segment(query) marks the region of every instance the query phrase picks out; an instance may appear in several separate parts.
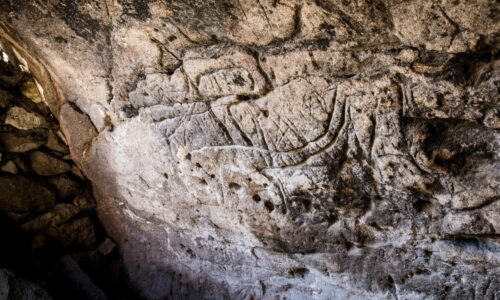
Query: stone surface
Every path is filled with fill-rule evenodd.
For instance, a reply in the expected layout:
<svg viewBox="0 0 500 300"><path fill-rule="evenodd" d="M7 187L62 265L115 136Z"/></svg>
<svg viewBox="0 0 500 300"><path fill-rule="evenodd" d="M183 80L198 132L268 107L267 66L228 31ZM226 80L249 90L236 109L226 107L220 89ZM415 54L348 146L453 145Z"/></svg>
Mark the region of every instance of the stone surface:
<svg viewBox="0 0 500 300"><path fill-rule="evenodd" d="M0 143L4 146L4 151L9 152L25 152L36 149L42 145L46 142L42 139L28 135L21 135L11 132L6 132L4 133L0 133Z"/></svg>
<svg viewBox="0 0 500 300"><path fill-rule="evenodd" d="M80 247L85 249L89 249L93 247L96 241L95 231L94 228L94 224L89 217L84 217L80 218L74 219L69 222L58 226L53 226L49 227L46 231L48 235L58 241L62 246L67 247ZM70 211L73 212L74 208Z"/></svg>
<svg viewBox="0 0 500 300"><path fill-rule="evenodd" d="M12 161L8 161L0 167L0 169L1 171L13 174L18 174L19 172L18 168L14 162Z"/></svg>
<svg viewBox="0 0 500 300"><path fill-rule="evenodd" d="M75 108L73 104L66 103L62 106L59 117L64 134L68 142L73 160L78 164L81 163L93 139L97 134L96 130L87 115Z"/></svg>
<svg viewBox="0 0 500 300"><path fill-rule="evenodd" d="M22 229L28 232L41 232L50 226L56 227L66 222L76 215L80 211L78 207L71 204L61 203L56 205L49 211L45 213L38 216L22 225Z"/></svg>
<svg viewBox="0 0 500 300"><path fill-rule="evenodd" d="M3 108L8 106L13 96L9 93L8 92L1 89L0 90L0 108Z"/></svg>
<svg viewBox="0 0 500 300"><path fill-rule="evenodd" d="M84 194L82 194L74 198L73 204L83 210L95 209L96 206L92 198Z"/></svg>
<svg viewBox="0 0 500 300"><path fill-rule="evenodd" d="M60 175L47 180L56 188L58 197L63 200L66 199L72 199L79 195L83 191L82 187L79 182L74 180L70 177L66 175Z"/></svg>
<svg viewBox="0 0 500 300"><path fill-rule="evenodd" d="M46 299L43 294L34 295L17 277L1 271L5 268L40 284L56 299L106 299L104 292L91 281L95 279L109 293L117 299L136 299L135 294L129 294L126 285L120 282L123 275L118 256L113 249L117 248L100 228L95 215L95 205L88 182L75 165L71 163L71 157L58 123L51 112L58 111L58 107L47 107L55 87L46 88L48 98L44 99L44 88L34 79L33 74L47 74L42 70L38 72L32 68L38 63L26 59L6 41L0 38L0 132L0 240L0 299ZM8 107L22 108L24 112L37 112L35 121L33 115L12 117L16 112ZM110 264L119 265L110 276ZM77 257L82 268L66 254ZM5 75L18 78L16 82L5 79ZM51 82L50 78L43 77L41 82ZM24 129L11 128L8 123ZM24 176L5 176L10 173ZM43 123L43 129L35 126Z"/></svg>
<svg viewBox="0 0 500 300"><path fill-rule="evenodd" d="M38 286L33 283L21 278L10 272L4 269L0 269L0 300L49 300L53 299L47 292L43 290Z"/></svg>
<svg viewBox="0 0 500 300"><path fill-rule="evenodd" d="M33 80L28 80L30 81L26 81L21 87L21 93L32 101L36 103L39 103L43 101L39 90L36 84Z"/></svg>
<svg viewBox="0 0 500 300"><path fill-rule="evenodd" d="M14 127L22 130L26 130L39 128L47 126L47 123L43 117L38 114L34 112L30 112L23 108L15 106L15 107L10 108L6 115L5 124L10 125Z"/></svg>
<svg viewBox="0 0 500 300"><path fill-rule="evenodd" d="M48 149L63 153L68 153L68 148L60 139L57 134L50 130L48 133L47 137L47 141L45 145Z"/></svg>
<svg viewBox="0 0 500 300"><path fill-rule="evenodd" d="M109 238L108 238L105 240L99 245L98 250L100 255L106 256L110 255L116 248L116 244Z"/></svg>
<svg viewBox="0 0 500 300"><path fill-rule="evenodd" d="M494 1L335 1L250 1L216 0L212 1L98 0L82 4L71 1L43 3L30 1L0 5L6 27L44 61L60 93L61 109L59 116L73 158L92 182L102 223L119 246L131 284L144 298L203 299L450 299L493 299L498 296L500 268L498 204L500 189L498 81L500 77L497 38L499 28ZM51 231L54 236L90 231L79 218Z"/></svg>
<svg viewBox="0 0 500 300"><path fill-rule="evenodd" d="M19 212L42 211L50 209L55 204L55 196L53 192L45 186L41 185L34 181L21 176L7 175L0 175L0 210L5 211Z"/></svg>
<svg viewBox="0 0 500 300"><path fill-rule="evenodd" d="M44 176L52 176L68 172L71 170L71 165L67 162L55 156L39 151L35 151L30 154L31 165L32 169L38 174Z"/></svg>
<svg viewBox="0 0 500 300"><path fill-rule="evenodd" d="M78 295L83 299L103 300L107 300L108 298L104 292L97 286L93 283L89 277L80 267L74 259L71 256L67 255L61 258L56 267L57 272L58 276L58 281L63 285L71 287L73 290L78 291ZM72 295L66 295L66 297L71 296Z"/></svg>

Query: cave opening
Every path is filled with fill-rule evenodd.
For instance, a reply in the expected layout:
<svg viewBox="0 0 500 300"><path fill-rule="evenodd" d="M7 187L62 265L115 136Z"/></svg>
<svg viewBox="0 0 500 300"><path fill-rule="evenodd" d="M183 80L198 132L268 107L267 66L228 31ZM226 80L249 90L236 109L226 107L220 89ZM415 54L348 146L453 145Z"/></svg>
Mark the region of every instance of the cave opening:
<svg viewBox="0 0 500 300"><path fill-rule="evenodd" d="M55 87L51 85L51 78L33 58L23 57L20 50L6 40L0 40L0 239L2 243L0 250L0 295L2 299L52 299L138 299L126 288L124 271L117 246L104 230L98 219L91 185L72 158L63 132L57 118L58 102L53 100Z"/></svg>

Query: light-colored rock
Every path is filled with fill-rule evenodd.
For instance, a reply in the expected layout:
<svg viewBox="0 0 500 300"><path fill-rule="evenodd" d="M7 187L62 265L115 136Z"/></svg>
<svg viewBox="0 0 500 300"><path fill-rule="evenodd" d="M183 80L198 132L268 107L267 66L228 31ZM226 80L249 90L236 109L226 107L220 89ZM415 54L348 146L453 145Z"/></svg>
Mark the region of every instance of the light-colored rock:
<svg viewBox="0 0 500 300"><path fill-rule="evenodd" d="M35 103L39 103L43 101L42 97L36 83L32 80L29 80L22 84L21 89L22 94L28 98Z"/></svg>
<svg viewBox="0 0 500 300"><path fill-rule="evenodd" d="M28 111L22 107L14 106L8 110L5 120L5 124L10 125L16 128L23 130L35 129L40 128L44 128L48 125L45 119L40 115L36 113Z"/></svg>
<svg viewBox="0 0 500 300"><path fill-rule="evenodd" d="M9 173L14 174L18 174L19 172L19 171L16 164L12 161L9 161L0 167L0 170Z"/></svg>
<svg viewBox="0 0 500 300"><path fill-rule="evenodd" d="M31 153L30 157L32 170L38 174L44 176L52 176L68 172L71 170L71 165L67 162L53 155L51 155L41 151L36 151Z"/></svg>
<svg viewBox="0 0 500 300"><path fill-rule="evenodd" d="M101 222L119 248L130 282L147 299L494 299L499 287L498 217L499 173L498 93L499 63L495 53L498 28L493 1L336 1L232 1L108 1L99 0L71 9L49 2L23 3L0 10L10 29L45 62L61 96L60 122L74 160L92 183ZM58 238L92 231L74 220L50 231ZM66 45L50 42L58 36L72 37Z"/></svg>
<svg viewBox="0 0 500 300"><path fill-rule="evenodd" d="M88 117L82 112L77 111L72 105L66 103L61 108L60 117L61 127L69 145L73 159L79 166L86 154L87 150L91 143L93 138L97 135L95 128Z"/></svg>
<svg viewBox="0 0 500 300"><path fill-rule="evenodd" d="M431 2L421 1L412 1L409 3L401 3L392 7L390 12L394 19L394 25L401 40L413 46L423 46L428 50L443 51L448 49L452 42L454 34L457 30L456 26L448 17L438 5Z"/></svg>

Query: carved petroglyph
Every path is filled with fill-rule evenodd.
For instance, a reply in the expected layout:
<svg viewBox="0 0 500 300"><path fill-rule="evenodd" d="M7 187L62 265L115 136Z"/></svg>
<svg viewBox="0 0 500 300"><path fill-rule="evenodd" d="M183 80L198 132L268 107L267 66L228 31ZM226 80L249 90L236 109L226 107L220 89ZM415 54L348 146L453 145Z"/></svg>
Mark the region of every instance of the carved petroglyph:
<svg viewBox="0 0 500 300"><path fill-rule="evenodd" d="M493 1L325 1L223 0L191 1L123 0L106 2L107 25L99 28L93 44L85 31L62 27L84 40L70 39L64 47L45 42L55 34L38 24L58 24L58 18L46 16L35 22L9 17L32 44L47 47L40 52L65 66L54 71L58 78L69 79L61 89L89 116L99 132L86 153L86 165L106 166L88 175L100 193L101 204L114 212L112 220L128 229L116 234L126 252L134 282L145 290L146 298L341 298L464 298L492 298L498 287L498 218L500 126L498 91L497 25ZM15 11L33 10L18 3ZM100 20L101 14L92 14L92 19Z"/></svg>

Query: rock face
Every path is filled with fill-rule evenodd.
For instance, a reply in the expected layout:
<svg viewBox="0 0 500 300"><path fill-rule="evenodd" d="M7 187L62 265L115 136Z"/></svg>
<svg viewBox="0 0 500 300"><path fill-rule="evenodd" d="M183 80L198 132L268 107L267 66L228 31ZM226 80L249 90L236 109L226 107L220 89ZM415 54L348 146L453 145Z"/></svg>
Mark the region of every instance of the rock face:
<svg viewBox="0 0 500 300"><path fill-rule="evenodd" d="M50 300L52 299L46 292L36 285L19 277L8 271L0 268L0 299L5 300L25 299L26 300Z"/></svg>
<svg viewBox="0 0 500 300"><path fill-rule="evenodd" d="M300 1L240 1L236 0L186 1L127 0L75 2L70 0L44 4L33 1L8 1L0 4L2 35L11 42L33 70L44 90L50 91L49 80L58 92L57 97L44 99L59 119L73 158L92 183L101 220L120 248L133 287L147 299L212 299L308 299L494 299L500 297L500 238L499 87L500 71L496 54L499 28L494 1ZM87 234L84 218L68 224ZM56 227L51 234L65 233L65 228Z"/></svg>
<svg viewBox="0 0 500 300"><path fill-rule="evenodd" d="M99 299L108 299L106 294L115 299L134 299L133 295L122 282L118 251L114 251L116 245L103 231L97 219L90 185L70 158L68 146L57 121L51 114L43 96L43 88L37 86L28 67L22 64L23 59L4 41L0 39L0 100L0 153L0 300L35 299ZM105 275L112 272L113 276Z"/></svg>

